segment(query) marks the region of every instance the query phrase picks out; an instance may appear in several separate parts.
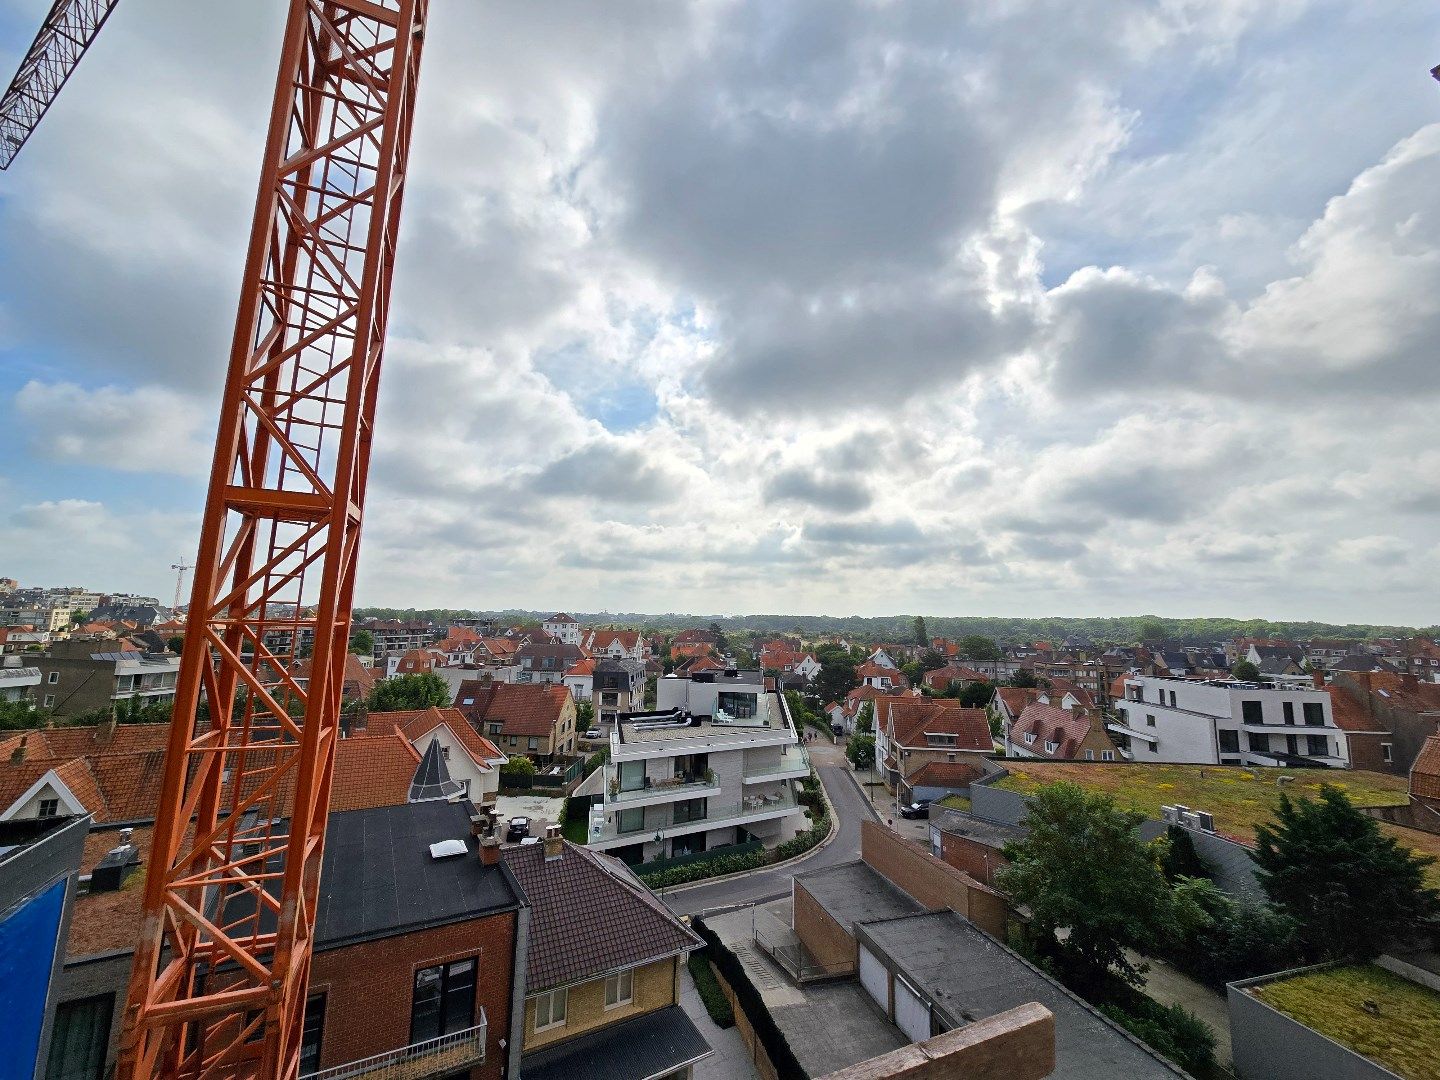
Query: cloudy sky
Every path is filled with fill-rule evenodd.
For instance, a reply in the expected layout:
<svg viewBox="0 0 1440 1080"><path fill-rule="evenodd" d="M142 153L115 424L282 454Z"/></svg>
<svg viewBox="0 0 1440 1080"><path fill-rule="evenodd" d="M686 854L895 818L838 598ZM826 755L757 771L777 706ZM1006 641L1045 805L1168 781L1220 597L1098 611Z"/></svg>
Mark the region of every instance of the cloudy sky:
<svg viewBox="0 0 1440 1080"><path fill-rule="evenodd" d="M435 0L432 14L362 562L361 603L709 612L1234 615L1432 624L1440 572L1440 88L1426 72L1440 60L1440 15L1414 1L1116 0L960 4L950 0ZM171 562L193 551L281 27L283 4L126 0L18 163L0 179L0 574L29 582L171 592ZM51 0L0 0L0 55L8 71Z"/></svg>

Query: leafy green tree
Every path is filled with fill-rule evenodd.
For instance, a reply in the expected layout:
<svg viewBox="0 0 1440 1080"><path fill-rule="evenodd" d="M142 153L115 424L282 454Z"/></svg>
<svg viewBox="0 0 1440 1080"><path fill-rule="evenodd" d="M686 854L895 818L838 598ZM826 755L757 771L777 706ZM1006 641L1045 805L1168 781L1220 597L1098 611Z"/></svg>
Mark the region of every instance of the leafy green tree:
<svg viewBox="0 0 1440 1080"><path fill-rule="evenodd" d="M439 676L431 672L400 675L377 682L369 697L369 709L375 712L424 709L433 706L445 707L451 704L451 696L448 684Z"/></svg>
<svg viewBox="0 0 1440 1080"><path fill-rule="evenodd" d="M874 719L874 702L866 701L861 706L857 714L855 729L857 733L873 733Z"/></svg>
<svg viewBox="0 0 1440 1080"><path fill-rule="evenodd" d="M1136 829L1145 816L1137 811L1118 809L1111 794L1089 792L1074 783L1057 783L1040 788L1029 801L1026 838L1005 845L1004 853L1010 864L997 874L997 883L1014 905L1028 907L1037 950L1054 960L1064 979L1078 990L1093 993L1113 974L1133 986L1140 985L1142 970L1126 958L1126 948L1146 954L1171 938L1177 929L1177 909L1171 889L1158 868L1153 851L1139 839ZM1194 921L1201 921L1198 911L1188 910ZM1058 931L1069 931L1061 941Z"/></svg>
<svg viewBox="0 0 1440 1080"><path fill-rule="evenodd" d="M358 629L353 631L349 639L348 652L362 656L372 655L374 650L374 638L372 632L366 629Z"/></svg>
<svg viewBox="0 0 1440 1080"><path fill-rule="evenodd" d="M1261 672L1255 664L1247 660L1243 660L1236 663L1231 670L1231 674L1238 680L1249 682L1258 681L1261 677Z"/></svg>
<svg viewBox="0 0 1440 1080"><path fill-rule="evenodd" d="M924 617L916 615L912 621L912 632L914 643L919 646L927 648L930 644L930 639L928 634Z"/></svg>
<svg viewBox="0 0 1440 1080"><path fill-rule="evenodd" d="M972 708L978 708L983 707L991 701L995 689L987 682L974 682L960 688L957 695L959 704L963 707Z"/></svg>
<svg viewBox="0 0 1440 1080"><path fill-rule="evenodd" d="M44 723L47 714L28 701L10 701L0 700L0 730L22 730L38 728Z"/></svg>
<svg viewBox="0 0 1440 1080"><path fill-rule="evenodd" d="M1188 830L1173 824L1168 827L1162 846L1160 866L1165 878L1173 883L1183 879L1209 879L1209 870L1201 860Z"/></svg>
<svg viewBox="0 0 1440 1080"><path fill-rule="evenodd" d="M826 658L821 659L821 669L815 679L815 692L825 701L842 700L849 691L857 685L855 666L848 658L828 652Z"/></svg>
<svg viewBox="0 0 1440 1080"><path fill-rule="evenodd" d="M1237 900L1223 892L1209 880L1192 877L1179 879L1174 891L1181 901L1198 909L1204 918L1183 932L1173 946L1163 954L1165 958L1193 977L1218 990L1230 982L1295 966L1299 960L1294 944L1295 925L1288 917L1266 905Z"/></svg>
<svg viewBox="0 0 1440 1080"><path fill-rule="evenodd" d="M1009 680L1009 686L1020 688L1036 688L1039 684L1033 669L1021 667L1016 670Z"/></svg>
<svg viewBox="0 0 1440 1080"><path fill-rule="evenodd" d="M712 622L709 627L710 632L715 636L715 645L717 650L722 654L730 654L730 643L722 628L718 622Z"/></svg>
<svg viewBox="0 0 1440 1080"><path fill-rule="evenodd" d="M919 663L922 670L927 672L932 670L936 670L947 665L947 659L938 652L932 649L927 649L922 654Z"/></svg>
<svg viewBox="0 0 1440 1080"><path fill-rule="evenodd" d="M169 651L178 655L182 652L184 638L180 635L173 635L167 638L166 646Z"/></svg>
<svg viewBox="0 0 1440 1080"><path fill-rule="evenodd" d="M70 619L72 626L81 626L89 620L89 612L76 609L72 613Z"/></svg>
<svg viewBox="0 0 1440 1080"><path fill-rule="evenodd" d="M1146 644L1152 644L1164 641L1167 636L1166 624L1160 619L1153 617L1145 617L1140 620L1137 627L1137 637L1140 642Z"/></svg>
<svg viewBox="0 0 1440 1080"><path fill-rule="evenodd" d="M957 643L960 655L965 658L978 661L997 661L1001 659L1003 654L997 643L990 638L980 635L968 635L961 638Z"/></svg>
<svg viewBox="0 0 1440 1080"><path fill-rule="evenodd" d="M507 763L499 768L501 787L518 788L530 788L533 784L533 778L537 770L535 764L529 757L522 755L510 755Z"/></svg>
<svg viewBox="0 0 1440 1080"><path fill-rule="evenodd" d="M167 723L171 720L172 708L171 702L137 698L127 698L116 702L112 714L119 724L152 724Z"/></svg>
<svg viewBox="0 0 1440 1080"><path fill-rule="evenodd" d="M847 758L856 770L867 770L874 767L876 758L875 741L873 734L857 732L850 736L847 741L845 753Z"/></svg>
<svg viewBox="0 0 1440 1080"><path fill-rule="evenodd" d="M576 729L583 732L589 729L595 714L593 702L586 700L576 702Z"/></svg>
<svg viewBox="0 0 1440 1080"><path fill-rule="evenodd" d="M900 670L909 681L912 686L917 686L921 684L925 671L922 665L918 662L911 662L902 665Z"/></svg>
<svg viewBox="0 0 1440 1080"><path fill-rule="evenodd" d="M1338 787L1323 785L1318 799L1292 799L1282 792L1273 822L1257 826L1255 858L1266 894L1274 905L1295 920L1299 942L1308 955L1318 959L1367 960L1395 943L1440 931L1440 893L1425 886L1425 869L1437 860L1416 855L1382 832L1378 822L1357 810Z"/></svg>

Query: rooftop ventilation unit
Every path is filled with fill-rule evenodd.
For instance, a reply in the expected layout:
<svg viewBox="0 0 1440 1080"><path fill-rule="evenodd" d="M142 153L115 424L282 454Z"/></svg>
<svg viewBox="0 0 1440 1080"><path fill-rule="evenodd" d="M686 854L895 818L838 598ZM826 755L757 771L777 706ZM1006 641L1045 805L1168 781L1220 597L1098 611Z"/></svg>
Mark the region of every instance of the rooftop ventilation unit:
<svg viewBox="0 0 1440 1080"><path fill-rule="evenodd" d="M467 850L466 844L462 840L456 839L448 839L428 845L431 858L437 860L465 854Z"/></svg>

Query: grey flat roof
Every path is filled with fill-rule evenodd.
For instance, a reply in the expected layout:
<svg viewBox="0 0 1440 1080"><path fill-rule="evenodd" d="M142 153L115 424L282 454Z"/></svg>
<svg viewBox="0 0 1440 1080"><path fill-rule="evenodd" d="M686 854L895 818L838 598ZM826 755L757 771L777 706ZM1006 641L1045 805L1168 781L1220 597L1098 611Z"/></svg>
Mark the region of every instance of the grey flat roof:
<svg viewBox="0 0 1440 1080"><path fill-rule="evenodd" d="M1056 1034L1056 1068L1051 1076L1084 1080L1130 1080L1153 1077L1167 1080L1188 1075L1155 1054L1069 992L963 918L948 910L865 924L864 931L909 982L959 1024L983 1019L1030 1002L1038 1002L1054 1013Z"/></svg>
<svg viewBox="0 0 1440 1080"><path fill-rule="evenodd" d="M669 1074L684 1065L712 1053L711 1047L679 1005L673 1005L525 1055L520 1066L526 1080L574 1080L580 1076L590 1080L644 1080Z"/></svg>
<svg viewBox="0 0 1440 1080"><path fill-rule="evenodd" d="M1007 842L1019 840L1028 835L1028 827L982 820L962 811L932 804L930 822L943 832L964 836L991 847L1000 848Z"/></svg>
<svg viewBox="0 0 1440 1080"><path fill-rule="evenodd" d="M521 906L521 894L509 869L502 864L490 867L480 864L475 838L470 835L471 804L464 800L453 803L437 801L335 813L328 818L315 936L317 947L326 948L400 933L412 929L455 922ZM436 860L430 857L429 845L449 838L465 842L466 854Z"/></svg>
<svg viewBox="0 0 1440 1080"><path fill-rule="evenodd" d="M923 906L860 860L795 875L795 879L831 917L852 934L855 922L879 919L889 919L925 912Z"/></svg>

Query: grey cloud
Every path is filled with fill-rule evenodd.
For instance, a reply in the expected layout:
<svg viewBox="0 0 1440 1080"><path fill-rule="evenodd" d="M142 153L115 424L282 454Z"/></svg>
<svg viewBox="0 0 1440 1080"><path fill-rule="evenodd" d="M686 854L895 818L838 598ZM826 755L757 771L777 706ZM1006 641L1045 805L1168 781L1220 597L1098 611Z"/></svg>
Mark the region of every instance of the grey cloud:
<svg viewBox="0 0 1440 1080"><path fill-rule="evenodd" d="M924 535L913 521L901 519L893 521L858 521L808 522L803 526L802 535L805 540L820 544L847 547L867 546L872 547L918 544L924 540Z"/></svg>
<svg viewBox="0 0 1440 1080"><path fill-rule="evenodd" d="M773 501L790 501L839 512L847 512L867 509L874 499L864 484L850 477L829 477L800 467L793 467L778 472L767 480L763 486L764 497Z"/></svg>
<svg viewBox="0 0 1440 1080"><path fill-rule="evenodd" d="M564 455L542 468L528 484L532 490L542 495L590 497L602 504L609 502L630 505L651 505L666 502L678 495L681 483L674 474L647 460L643 454L634 449L596 442Z"/></svg>

